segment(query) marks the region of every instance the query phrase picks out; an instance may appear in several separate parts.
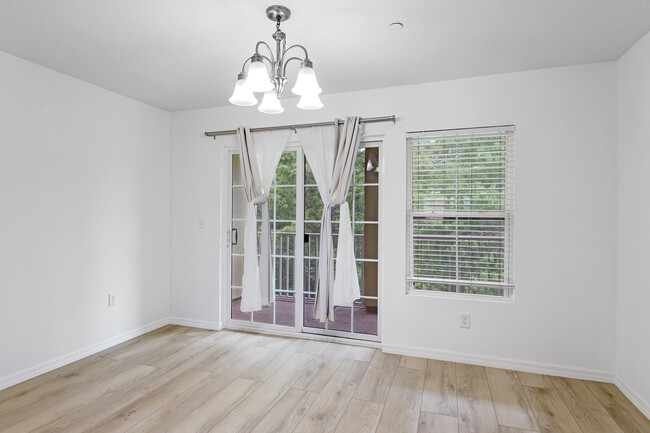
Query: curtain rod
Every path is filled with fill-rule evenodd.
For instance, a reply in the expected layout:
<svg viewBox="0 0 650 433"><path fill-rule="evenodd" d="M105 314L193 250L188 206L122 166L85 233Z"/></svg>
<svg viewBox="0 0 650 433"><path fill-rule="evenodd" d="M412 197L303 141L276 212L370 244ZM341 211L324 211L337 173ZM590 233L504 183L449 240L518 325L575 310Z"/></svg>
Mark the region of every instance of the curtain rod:
<svg viewBox="0 0 650 433"><path fill-rule="evenodd" d="M291 129L331 125L335 122L331 121L329 122L309 123L289 125L254 128L250 128L251 132L268 131L274 130ZM396 119L394 114L390 116L386 116L366 118L361 118L359 123L372 123L392 121L394 124ZM216 139L216 136L231 135L237 134L237 129L228 130L205 132L204 135ZM338 120L338 125L343 124L343 120Z"/></svg>

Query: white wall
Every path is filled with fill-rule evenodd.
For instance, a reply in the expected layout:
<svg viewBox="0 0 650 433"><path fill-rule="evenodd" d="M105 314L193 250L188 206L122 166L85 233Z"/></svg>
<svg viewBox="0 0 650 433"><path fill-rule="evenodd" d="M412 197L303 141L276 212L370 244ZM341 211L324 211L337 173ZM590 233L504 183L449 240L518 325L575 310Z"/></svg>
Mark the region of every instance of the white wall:
<svg viewBox="0 0 650 433"><path fill-rule="evenodd" d="M88 353L86 349L116 342L119 336L162 319L166 323L169 313L169 113L0 52L0 330L0 388L72 359L68 355ZM117 294L117 306L108 309L106 296L110 292Z"/></svg>
<svg viewBox="0 0 650 433"><path fill-rule="evenodd" d="M615 365L615 312L616 210L612 200L616 193L616 83L614 62L501 75L351 93L323 95L325 108L316 112L302 112L295 108L295 100L285 102L286 113L276 116L259 114L254 108L228 107L173 113L172 118L172 192L171 243L172 247L171 316L212 324L219 324L220 235L225 231L225 222L221 220L225 174L221 173L224 143L233 143L233 136L213 140L202 136L205 130L231 129L240 125L258 126L327 120L348 115L375 116L397 114L398 124L368 124L368 134L384 134L381 208L383 265L380 277L382 284L383 345L387 351L418 351L423 355L461 359L464 354L482 362L512 360L517 368L560 366L559 374L578 374L611 380ZM516 124L516 297L512 304L405 294L405 211L406 169L405 136L406 131L497 125ZM459 312L472 313L472 330L459 329ZM207 230L198 230L198 217L207 218Z"/></svg>
<svg viewBox="0 0 650 433"><path fill-rule="evenodd" d="M650 418L650 316L648 311L650 304L650 282L646 274L650 261L650 198L648 192L650 185L649 167L650 155L650 34L648 34L618 61L618 252L617 285L618 289L617 310L618 329L617 338L617 377L623 386L636 395L636 402Z"/></svg>

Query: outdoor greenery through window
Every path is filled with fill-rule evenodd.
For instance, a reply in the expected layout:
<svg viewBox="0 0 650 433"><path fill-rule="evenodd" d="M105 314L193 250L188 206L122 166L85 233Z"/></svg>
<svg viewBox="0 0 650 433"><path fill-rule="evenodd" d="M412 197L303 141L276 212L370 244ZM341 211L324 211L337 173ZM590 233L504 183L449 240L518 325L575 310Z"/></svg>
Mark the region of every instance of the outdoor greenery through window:
<svg viewBox="0 0 650 433"><path fill-rule="evenodd" d="M510 297L514 287L514 127L486 128L420 132L407 134L408 158L407 168L408 172L408 268L407 283L410 291L428 291L504 297Z"/></svg>

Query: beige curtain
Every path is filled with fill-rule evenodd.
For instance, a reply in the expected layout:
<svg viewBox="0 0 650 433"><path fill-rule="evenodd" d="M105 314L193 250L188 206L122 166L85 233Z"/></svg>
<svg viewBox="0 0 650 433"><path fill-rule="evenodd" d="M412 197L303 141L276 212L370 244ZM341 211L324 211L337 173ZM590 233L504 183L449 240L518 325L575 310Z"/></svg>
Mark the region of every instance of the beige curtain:
<svg viewBox="0 0 650 433"><path fill-rule="evenodd" d="M245 192L248 203L246 211L246 222L244 234L244 271L242 281L242 289L241 312L248 312L259 311L264 306L269 306L274 300L274 269L272 262L269 206L268 195L278 164L291 134L291 130L269 131L257 132L252 134L248 128L240 127L238 131L238 141L240 152L240 160ZM258 263L257 220L257 208L262 205L262 228L260 238L260 255Z"/></svg>
<svg viewBox="0 0 650 433"><path fill-rule="evenodd" d="M339 131L337 127L306 128L298 132L305 154L316 180L319 191L324 204L321 222L319 260L318 274L316 284L316 298L313 318L322 322L334 320L334 305L351 306L355 299L361 297L354 253L354 242L349 207L346 199L354 170L354 165L359 145L360 135L359 130L360 126L359 117L348 117ZM331 217L333 206L341 206L341 216L338 242L335 280L333 233Z"/></svg>

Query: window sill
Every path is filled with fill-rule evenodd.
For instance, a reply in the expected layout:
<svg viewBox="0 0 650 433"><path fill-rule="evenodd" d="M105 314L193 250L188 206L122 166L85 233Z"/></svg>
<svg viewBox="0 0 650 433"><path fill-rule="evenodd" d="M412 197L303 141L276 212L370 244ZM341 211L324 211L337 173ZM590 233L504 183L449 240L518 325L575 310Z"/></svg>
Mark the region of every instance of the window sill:
<svg viewBox="0 0 650 433"><path fill-rule="evenodd" d="M419 290L410 289L406 291L406 295L410 296L414 296L438 298L459 301L473 301L506 304L514 304L514 293L507 297L499 297L493 296L458 293L440 292L435 291Z"/></svg>

